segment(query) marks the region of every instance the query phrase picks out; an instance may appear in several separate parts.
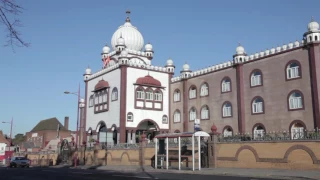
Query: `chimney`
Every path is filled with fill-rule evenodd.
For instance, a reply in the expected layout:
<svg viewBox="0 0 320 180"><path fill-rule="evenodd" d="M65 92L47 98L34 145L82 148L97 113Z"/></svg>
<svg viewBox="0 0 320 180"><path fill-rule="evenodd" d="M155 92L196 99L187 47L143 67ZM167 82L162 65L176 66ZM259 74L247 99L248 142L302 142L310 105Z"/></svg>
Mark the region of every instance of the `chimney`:
<svg viewBox="0 0 320 180"><path fill-rule="evenodd" d="M69 129L68 130L69 121L69 117L67 115L64 120L64 126L68 131Z"/></svg>

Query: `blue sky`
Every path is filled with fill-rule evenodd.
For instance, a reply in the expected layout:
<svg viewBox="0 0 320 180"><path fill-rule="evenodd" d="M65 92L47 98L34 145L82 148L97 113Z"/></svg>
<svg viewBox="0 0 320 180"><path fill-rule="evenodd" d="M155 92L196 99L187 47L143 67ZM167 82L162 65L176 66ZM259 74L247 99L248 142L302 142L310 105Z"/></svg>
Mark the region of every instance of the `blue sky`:
<svg viewBox="0 0 320 180"><path fill-rule="evenodd" d="M319 23L320 19L318 12L320 1L316 0L303 1L295 0L279 0L259 1L249 0L237 1L226 0L222 1L202 0L193 1L189 0L179 1L150 1L145 0L135 1L130 0L114 1L97 0L93 1L84 0L26 1L19 0L15 1L27 10L19 17L25 27L19 28L24 40L32 43L30 48L16 48L14 53L11 48L0 46L0 71L3 77L0 89L1 97L0 112L0 121L9 121L14 117L14 126L13 133L24 133L31 130L40 120L52 117L56 117L63 123L64 116L70 116L70 127L74 130L76 125L77 97L63 94L64 90L77 91L79 82L81 85L82 97L84 93L83 72L89 64L94 73L101 68L100 52L105 43L110 44L111 38L116 29L125 22L127 8L131 10L131 23L137 27L144 37L145 42L150 41L154 48L155 53L153 61L153 65L164 65L168 57L172 58L176 66L176 76L183 64L188 61L192 70L194 70L232 59L236 47L239 41L249 54L302 38L303 33L307 31L307 27L312 15ZM5 33L4 28L0 23L0 45L5 44ZM10 124L0 124L0 129L9 134Z"/></svg>

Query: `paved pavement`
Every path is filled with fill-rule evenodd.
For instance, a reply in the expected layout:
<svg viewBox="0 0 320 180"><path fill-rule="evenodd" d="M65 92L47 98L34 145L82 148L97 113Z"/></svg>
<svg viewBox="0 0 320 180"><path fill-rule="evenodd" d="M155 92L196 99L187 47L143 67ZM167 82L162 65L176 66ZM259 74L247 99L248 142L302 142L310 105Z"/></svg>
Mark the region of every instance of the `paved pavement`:
<svg viewBox="0 0 320 180"><path fill-rule="evenodd" d="M168 169L170 170L162 169L155 169L147 165L143 170L140 166L100 166L96 167L88 166L81 166L76 168L87 169L92 169L108 171L127 172L137 172L160 173L173 173L183 174L190 174L213 175L221 175L234 176L243 177L262 178L285 179L307 179L320 180L320 171L309 171L277 169L251 169L229 168L204 168L200 171L184 170L178 171L180 170L176 170Z"/></svg>
<svg viewBox="0 0 320 180"><path fill-rule="evenodd" d="M157 179L162 180L166 179L179 180L177 179L200 180L210 180L214 179L225 180L269 180L271 179L266 179L243 177L228 176L218 175L212 175L190 174L162 173L142 172L143 171L133 172L124 172L105 170L78 169L62 168L41 168L37 167L33 168L5 168L1 167L0 170L0 177L5 177L6 180L56 180L54 179L65 180L75 179L80 180L100 180L111 179L120 180L131 179L135 180L140 179Z"/></svg>

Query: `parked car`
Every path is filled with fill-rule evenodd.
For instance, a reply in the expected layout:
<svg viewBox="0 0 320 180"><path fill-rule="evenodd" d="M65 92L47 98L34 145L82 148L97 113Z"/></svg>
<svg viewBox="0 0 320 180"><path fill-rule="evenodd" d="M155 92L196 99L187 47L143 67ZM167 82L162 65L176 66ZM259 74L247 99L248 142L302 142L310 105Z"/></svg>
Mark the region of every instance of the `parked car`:
<svg viewBox="0 0 320 180"><path fill-rule="evenodd" d="M29 168L30 164L31 161L28 159L24 157L12 157L10 160L9 168L10 166L10 168L15 167L25 167Z"/></svg>

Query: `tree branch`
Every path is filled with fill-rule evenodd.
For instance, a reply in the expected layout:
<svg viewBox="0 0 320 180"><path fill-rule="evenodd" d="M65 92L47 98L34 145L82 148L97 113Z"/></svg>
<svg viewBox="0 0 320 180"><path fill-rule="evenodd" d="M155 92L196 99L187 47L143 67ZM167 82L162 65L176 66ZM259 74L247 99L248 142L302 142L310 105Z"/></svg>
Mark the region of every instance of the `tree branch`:
<svg viewBox="0 0 320 180"><path fill-rule="evenodd" d="M14 0L0 0L0 23L4 24L8 33L6 37L8 38L7 43L4 45L7 46L11 45L12 47L15 45L19 47L29 47L30 44L26 42L21 38L21 34L17 31L16 27L21 27L20 21L17 19L15 19L15 17L21 14L23 8L16 4L15 4ZM11 16L15 16L12 18L7 18L11 15Z"/></svg>

